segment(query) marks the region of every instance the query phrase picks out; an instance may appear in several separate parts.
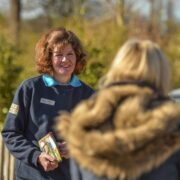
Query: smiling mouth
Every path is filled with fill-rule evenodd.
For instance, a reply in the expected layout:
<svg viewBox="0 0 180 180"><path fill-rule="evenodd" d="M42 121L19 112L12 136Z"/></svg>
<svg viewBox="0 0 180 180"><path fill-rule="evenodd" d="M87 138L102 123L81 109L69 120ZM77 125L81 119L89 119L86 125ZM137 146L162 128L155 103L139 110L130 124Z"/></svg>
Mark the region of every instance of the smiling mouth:
<svg viewBox="0 0 180 180"><path fill-rule="evenodd" d="M65 68L66 69L70 68L70 66L64 66L60 68Z"/></svg>
<svg viewBox="0 0 180 180"><path fill-rule="evenodd" d="M59 67L64 68L70 68L71 66L70 65L66 66L62 65Z"/></svg>

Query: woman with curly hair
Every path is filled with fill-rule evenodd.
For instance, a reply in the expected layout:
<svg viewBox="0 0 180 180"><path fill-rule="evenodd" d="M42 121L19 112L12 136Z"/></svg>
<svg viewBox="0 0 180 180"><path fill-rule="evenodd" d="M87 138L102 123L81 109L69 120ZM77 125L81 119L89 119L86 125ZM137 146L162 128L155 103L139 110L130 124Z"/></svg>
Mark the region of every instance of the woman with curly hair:
<svg viewBox="0 0 180 180"><path fill-rule="evenodd" d="M167 59L158 45L148 40L140 40L134 39L126 42L118 52L108 72L100 81L100 89L90 98L82 102L70 113L61 114L59 117L60 122L57 127L61 134L68 143L70 154L72 156L71 167L72 180L171 180L180 180L180 133L179 129L180 121L180 106L167 97L170 90L170 72Z"/></svg>
<svg viewBox="0 0 180 180"><path fill-rule="evenodd" d="M90 87L80 80L76 75L82 72L86 64L86 54L78 37L74 33L63 28L56 28L43 35L36 46L36 59L37 69L40 75L26 80L19 86L17 90L5 122L2 132L3 139L7 147L16 159L16 180L49 180L70 180L69 167L69 154L65 143L61 137L57 138L54 128L55 117L57 116L59 111L71 111L76 104L92 95L93 91ZM53 157L52 157L47 153L41 151L38 144L38 141L49 133L49 132L53 134L59 146L61 155L63 159L60 163Z"/></svg>

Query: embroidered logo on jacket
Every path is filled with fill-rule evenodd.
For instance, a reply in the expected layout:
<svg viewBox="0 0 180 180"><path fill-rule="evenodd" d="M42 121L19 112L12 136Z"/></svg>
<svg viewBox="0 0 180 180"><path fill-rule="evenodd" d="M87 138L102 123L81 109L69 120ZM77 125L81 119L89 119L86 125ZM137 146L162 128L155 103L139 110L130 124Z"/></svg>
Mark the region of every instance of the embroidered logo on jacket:
<svg viewBox="0 0 180 180"><path fill-rule="evenodd" d="M55 101L53 100L48 99L44 98L41 98L40 100L40 104L41 103L54 106L55 105Z"/></svg>
<svg viewBox="0 0 180 180"><path fill-rule="evenodd" d="M10 109L9 108L9 113L11 113L15 115L17 115L19 110L19 105L12 103Z"/></svg>

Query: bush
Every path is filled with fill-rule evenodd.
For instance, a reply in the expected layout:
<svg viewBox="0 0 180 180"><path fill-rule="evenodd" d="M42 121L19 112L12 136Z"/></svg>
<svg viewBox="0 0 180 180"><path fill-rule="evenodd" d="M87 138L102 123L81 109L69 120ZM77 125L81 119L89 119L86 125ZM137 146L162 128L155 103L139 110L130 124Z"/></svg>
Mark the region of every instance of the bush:
<svg viewBox="0 0 180 180"><path fill-rule="evenodd" d="M22 69L21 67L16 65L15 63L16 59L16 56L18 53L14 46L9 43L1 36L0 37L0 121L1 123L4 122L5 117L7 113L13 97L14 93L14 91L17 85L16 82Z"/></svg>

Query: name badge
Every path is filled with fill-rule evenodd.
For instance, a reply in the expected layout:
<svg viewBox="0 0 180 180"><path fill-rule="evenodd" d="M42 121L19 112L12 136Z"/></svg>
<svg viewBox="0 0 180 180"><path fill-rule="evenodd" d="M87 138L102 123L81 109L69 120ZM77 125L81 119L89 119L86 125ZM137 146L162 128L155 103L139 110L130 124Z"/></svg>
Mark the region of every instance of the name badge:
<svg viewBox="0 0 180 180"><path fill-rule="evenodd" d="M48 99L44 98L41 98L40 100L40 104L41 103L53 106L55 105L55 101L53 100Z"/></svg>

